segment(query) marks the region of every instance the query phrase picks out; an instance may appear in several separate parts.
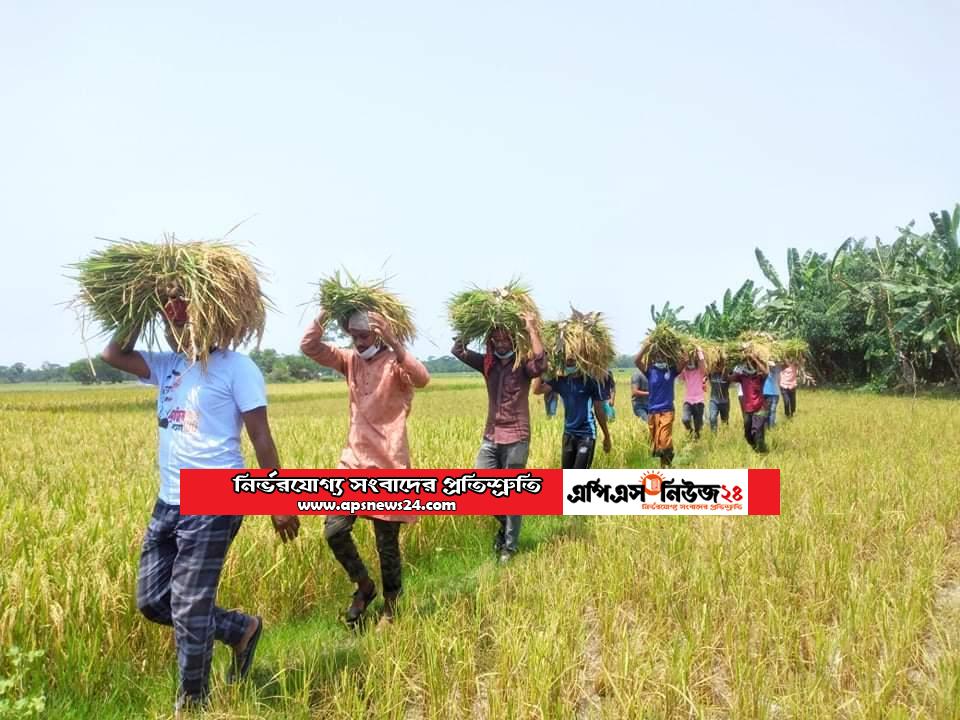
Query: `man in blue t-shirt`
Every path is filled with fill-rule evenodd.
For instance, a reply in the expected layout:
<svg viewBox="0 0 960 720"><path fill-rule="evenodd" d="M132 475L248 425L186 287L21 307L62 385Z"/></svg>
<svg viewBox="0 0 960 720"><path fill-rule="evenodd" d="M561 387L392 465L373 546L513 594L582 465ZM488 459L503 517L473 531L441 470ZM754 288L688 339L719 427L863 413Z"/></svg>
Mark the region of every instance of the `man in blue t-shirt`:
<svg viewBox="0 0 960 720"><path fill-rule="evenodd" d="M603 448L605 453L610 453L611 441L607 425L607 418L603 408L603 390L597 381L582 374L571 360L566 363L564 374L545 381L536 378L533 388L534 394L558 393L563 400L565 425L562 444L561 467L565 469L585 469L592 466L596 440L596 427L598 423L604 435Z"/></svg>
<svg viewBox="0 0 960 720"><path fill-rule="evenodd" d="M134 350L139 331L134 332L125 344L115 337L100 355L107 364L138 377L143 383L157 386L158 454L160 490L142 545L138 574L137 607L148 620L173 627L180 676L176 711L207 704L214 639L219 639L234 650L228 680L235 683L248 674L264 623L260 617L218 607L215 602L225 556L244 518L237 515L181 515L180 510L180 468L243 468L245 464L241 451L241 431L245 427L261 468L279 468L279 459L267 419L267 403L263 375L248 356L228 350L212 350L205 367L181 351L187 318L187 301L172 297L166 305L167 340L174 352L143 352ZM284 542L296 538L300 522L296 515L272 517L274 527Z"/></svg>
<svg viewBox="0 0 960 720"><path fill-rule="evenodd" d="M635 358L635 364L639 370L645 373L648 383L648 427L651 435L652 455L660 458L661 467L670 467L674 455L672 441L672 430L674 419L674 383L678 373L677 366L662 355L655 355L648 358L646 341Z"/></svg>

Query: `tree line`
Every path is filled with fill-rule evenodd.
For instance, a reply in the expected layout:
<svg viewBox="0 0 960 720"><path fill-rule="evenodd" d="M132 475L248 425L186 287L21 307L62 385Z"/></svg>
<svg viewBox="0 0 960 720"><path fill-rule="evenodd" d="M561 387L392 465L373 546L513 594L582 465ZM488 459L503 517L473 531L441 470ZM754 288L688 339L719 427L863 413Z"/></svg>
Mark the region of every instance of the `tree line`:
<svg viewBox="0 0 960 720"><path fill-rule="evenodd" d="M747 279L738 289L730 289L688 321L681 316L682 306L651 307L652 322L668 321L682 329L713 340L730 340L747 330L763 330L786 337L802 338L810 344L809 369L827 383L867 385L875 389L916 388L919 384L948 383L960 386L960 248L958 242L960 207L958 203L952 211L929 212L931 226L921 233L913 220L897 230L894 240L849 238L831 252L787 250L786 275L782 277L760 248L755 249L757 264L770 286L764 288ZM118 383L132 378L95 358L78 360L65 366L47 362L34 370L21 363L0 367L0 383L43 382ZM266 349L249 353L269 382L302 382L334 378L336 374L303 356ZM431 373L462 372L465 367L452 356L430 357L424 362ZM619 368L632 368L632 356L620 354L613 365Z"/></svg>
<svg viewBox="0 0 960 720"><path fill-rule="evenodd" d="M786 337L804 338L810 345L810 369L826 382L868 385L875 389L916 388L918 384L947 383L960 385L960 252L958 248L960 203L952 211L930 212L931 228L919 233L914 220L898 229L894 240L848 238L831 253L789 248L786 256L787 274L782 278L760 248L754 250L758 264L770 287L760 288L748 279L736 290L728 289L719 301L712 302L689 323L678 316L681 308L650 308L653 321L668 320L709 339L730 340L746 330L764 330Z"/></svg>

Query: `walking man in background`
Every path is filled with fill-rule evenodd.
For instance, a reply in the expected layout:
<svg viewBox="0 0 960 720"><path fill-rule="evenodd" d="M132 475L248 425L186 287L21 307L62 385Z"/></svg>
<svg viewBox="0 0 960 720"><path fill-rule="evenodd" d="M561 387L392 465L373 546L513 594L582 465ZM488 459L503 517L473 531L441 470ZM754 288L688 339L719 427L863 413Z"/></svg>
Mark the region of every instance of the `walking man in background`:
<svg viewBox="0 0 960 720"><path fill-rule="evenodd" d="M481 445L475 463L477 469L517 469L526 467L529 451L530 430L529 407L529 393L532 380L545 372L547 365L544 349L536 326L535 317L529 313L524 315L525 326L531 342L532 356L515 366L515 350L510 333L501 328L494 328L488 336L484 355L471 350L458 338L451 350L453 355L484 376L488 397L488 411ZM494 539L494 549L501 563L509 562L517 550L523 516L495 516L501 526Z"/></svg>

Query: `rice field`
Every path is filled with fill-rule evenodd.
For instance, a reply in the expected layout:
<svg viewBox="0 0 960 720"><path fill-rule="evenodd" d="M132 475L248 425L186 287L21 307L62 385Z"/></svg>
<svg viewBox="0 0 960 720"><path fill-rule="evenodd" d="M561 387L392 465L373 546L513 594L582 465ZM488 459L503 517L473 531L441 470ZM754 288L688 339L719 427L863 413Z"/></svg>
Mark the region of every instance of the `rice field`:
<svg viewBox="0 0 960 720"><path fill-rule="evenodd" d="M954 399L898 398L801 389L798 416L769 433L770 455L756 457L741 438L736 408L730 427L694 443L675 425L678 467L780 467L783 515L778 518L531 518L525 525L521 553L509 567L496 566L490 546L495 522L489 518L427 518L402 532L407 572L401 619L384 631L351 632L338 620L353 588L322 540L322 518L305 518L298 541L283 547L266 518L248 517L231 551L220 592L220 604L263 614L266 626L250 681L236 688L222 683L229 650L216 649L212 718L810 718L960 718L960 416ZM153 394L149 388L114 387L0 392L0 677L11 674L5 648L43 651L34 671L20 675L15 693L46 696L46 716L57 718L163 718L171 715L176 679L172 632L143 620L134 605L137 556L157 488ZM426 467L471 466L480 440L486 401L479 375L437 377L415 400L409 428L414 462ZM340 382L269 387L271 421L284 467L333 467L346 435L346 389ZM628 374L619 375L613 453L596 455L598 467L650 466L645 427L628 410ZM532 468L558 464L562 418L546 419L540 398L532 398ZM361 522L355 530L365 559L376 569L372 531Z"/></svg>

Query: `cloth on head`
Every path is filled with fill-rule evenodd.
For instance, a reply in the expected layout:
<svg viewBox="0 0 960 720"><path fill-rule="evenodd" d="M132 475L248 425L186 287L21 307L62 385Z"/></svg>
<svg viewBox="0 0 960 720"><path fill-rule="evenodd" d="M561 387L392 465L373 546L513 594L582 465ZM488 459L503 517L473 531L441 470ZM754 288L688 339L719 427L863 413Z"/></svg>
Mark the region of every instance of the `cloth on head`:
<svg viewBox="0 0 960 720"><path fill-rule="evenodd" d="M352 313L348 319L347 326L348 330L356 330L361 332L365 332L370 330L368 315L367 311L359 311L359 310Z"/></svg>

